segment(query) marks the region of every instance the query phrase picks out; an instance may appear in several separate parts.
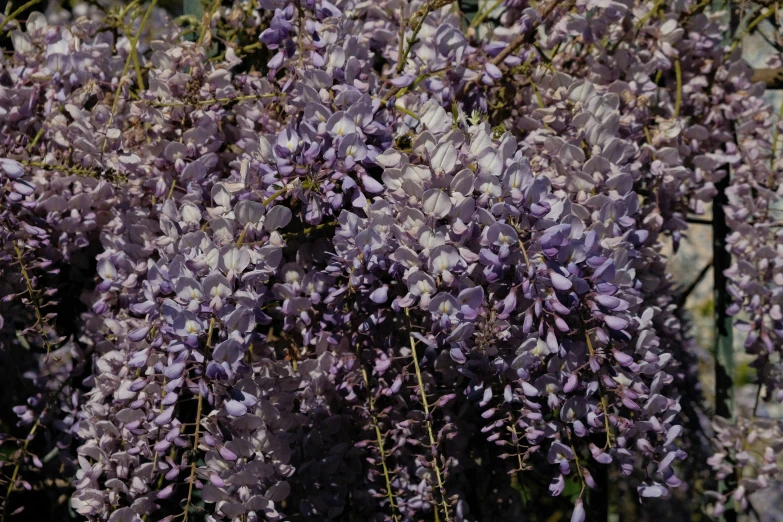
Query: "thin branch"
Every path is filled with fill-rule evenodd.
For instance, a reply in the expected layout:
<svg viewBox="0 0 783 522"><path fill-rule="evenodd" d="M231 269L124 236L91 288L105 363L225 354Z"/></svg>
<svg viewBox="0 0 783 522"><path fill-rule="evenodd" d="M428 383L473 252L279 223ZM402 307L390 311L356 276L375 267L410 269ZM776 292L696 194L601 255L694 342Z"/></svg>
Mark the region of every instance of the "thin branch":
<svg viewBox="0 0 783 522"><path fill-rule="evenodd" d="M266 93L268 94L251 95L247 95L230 98L214 98L205 100L201 100L184 102L150 102L150 105L154 107L184 107L192 105L208 105L222 103L227 103L239 101L255 100L267 98L272 98L280 95L276 93Z"/></svg>
<svg viewBox="0 0 783 522"><path fill-rule="evenodd" d="M391 479L386 460L386 455L384 443L377 416L375 406L375 401L370 388L369 378L365 367L362 364L362 374L368 396L369 409L375 433L381 459L381 464L385 481L388 499L390 503L393 522L399 522L399 517L397 513L398 508L393 491Z"/></svg>
<svg viewBox="0 0 783 522"><path fill-rule="evenodd" d="M581 497L586 487L586 481L582 470L582 466L580 462L577 450L573 443L569 428L566 425L565 429L569 444L574 454L575 463L580 481L581 479L582 486L579 497Z"/></svg>
<svg viewBox="0 0 783 522"><path fill-rule="evenodd" d="M712 220L708 220L700 218L692 218L690 217L685 219L686 223L692 224L707 225L712 225Z"/></svg>
<svg viewBox="0 0 783 522"><path fill-rule="evenodd" d="M31 0L24 4L16 10L3 20L0 24L0 33L6 25L13 20L27 9L31 7L40 2L40 0Z"/></svg>
<svg viewBox="0 0 783 522"><path fill-rule="evenodd" d="M45 328L46 322L41 310L41 306L38 297L38 292L34 289L33 284L26 267L24 263L23 251L14 240L14 247L17 258L30 300L33 307L36 318L36 322L34 326L38 327L46 350L47 358L51 352L51 345L48 338L48 333Z"/></svg>
<svg viewBox="0 0 783 522"><path fill-rule="evenodd" d="M774 9L763 7L760 14L753 20L747 26L734 40L727 53L726 56L730 55L741 43L742 39L748 34L755 29L755 27L767 18L775 13Z"/></svg>
<svg viewBox="0 0 783 522"><path fill-rule="evenodd" d="M451 521L446 493L443 481L443 475L438 462L438 457L437 446L433 432L429 405L423 382L422 373L419 365L415 339L412 334L409 309L405 307L405 313L408 324L408 334L411 348L415 371L418 383L419 395L421 399L425 415L425 423L429 439L430 447L433 459L432 463L435 473L441 498L441 503L444 513L447 522ZM437 515L437 507L435 509Z"/></svg>
<svg viewBox="0 0 783 522"><path fill-rule="evenodd" d="M17 462L12 473L5 497L3 501L2 515L0 522L5 522L7 519L7 511L10 497L14 490L24 456L27 452L30 442L34 437L37 430L40 426L40 421L47 412L48 406L45 406L36 420L28 434L21 449L20 458ZM54 392L55 397L59 394L65 386L69 379L65 378Z"/></svg>
<svg viewBox="0 0 783 522"><path fill-rule="evenodd" d="M674 111L673 118L675 119L679 117L683 91L682 90L682 78L681 67L679 58L675 58L675 63L676 89L676 98Z"/></svg>
<svg viewBox="0 0 783 522"><path fill-rule="evenodd" d="M563 3L563 0L552 0L545 8L540 15L540 21L539 21L531 26L526 33L518 36L495 57L491 62L493 65L498 66L509 56L525 43L529 43L533 41L538 28L541 24L546 22L546 20L556 7Z"/></svg>
<svg viewBox="0 0 783 522"><path fill-rule="evenodd" d="M10 496L14 490L15 485L20 469L23 456L27 451L30 441L34 436L37 429L40 425L40 415L34 424L24 442L19 460L15 466L8 486L3 504L2 515L1 521L4 522L7 520L7 510L9 503Z"/></svg>
<svg viewBox="0 0 783 522"><path fill-rule="evenodd" d="M114 97L108 123L106 128L110 129L113 124L122 88L123 79L127 74L133 57L136 52L137 45L149 17L158 0L152 0L142 19L138 30L131 40L130 45L130 51L126 60L122 71L118 80L117 90ZM105 134L101 151L105 151L108 141L108 135Z"/></svg>
<svg viewBox="0 0 783 522"><path fill-rule="evenodd" d="M612 447L611 438L611 433L609 421L609 416L608 405L600 379L598 379L598 387L605 419L606 441L604 449L608 449ZM583 326L585 333L586 342L590 356L595 358L595 353L587 327L583 320ZM570 439L570 433L569 435L569 441Z"/></svg>
<svg viewBox="0 0 783 522"><path fill-rule="evenodd" d="M32 141L33 142L30 142L26 148L26 151L29 152L35 147L45 132L45 124L44 122L41 126L41 127Z"/></svg>
<svg viewBox="0 0 783 522"><path fill-rule="evenodd" d="M495 2L484 11L476 15L471 22L469 27L474 29L478 27L484 20L488 16L504 1L502 0L495 0Z"/></svg>
<svg viewBox="0 0 783 522"><path fill-rule="evenodd" d="M778 89L783 88L783 69L760 68L754 70L751 79L752 82L763 82L768 89Z"/></svg>
<svg viewBox="0 0 783 522"><path fill-rule="evenodd" d="M191 504L193 487L195 482L196 462L196 454L198 450L200 431L200 425L203 408L203 395L199 389L195 427L195 433L193 445L193 452L189 482L187 499L183 514L183 522L188 521L189 508ZM206 345L207 349L211 347L211 340L215 321L213 316L210 320ZM207 358L206 352L203 358Z"/></svg>
<svg viewBox="0 0 783 522"><path fill-rule="evenodd" d="M406 108L401 106L397 104L395 104L395 109L396 109L405 114L413 118L417 121L420 121L420 118L414 113Z"/></svg>
<svg viewBox="0 0 783 522"><path fill-rule="evenodd" d="M220 0L215 0L211 6L209 11L202 17L202 29L199 38L197 42L197 46L201 46L208 30L213 16L216 11L220 5Z"/></svg>
<svg viewBox="0 0 783 522"><path fill-rule="evenodd" d="M689 296L695 289L713 266L714 259L710 259L710 260L700 271L696 277L691 283L680 295L678 304L680 307L684 305L686 301Z"/></svg>
<svg viewBox="0 0 783 522"><path fill-rule="evenodd" d="M399 58L396 70L399 75L403 70L413 46L418 42L418 35L427 17L433 9L446 5L453 0L444 3L439 0L430 0L425 3L424 7L419 10L413 18L417 21L413 28L411 37L406 40L408 44Z"/></svg>
<svg viewBox="0 0 783 522"><path fill-rule="evenodd" d="M262 204L266 207L276 199L281 196L288 192L288 188L284 188L279 190L278 191L268 198L264 200Z"/></svg>

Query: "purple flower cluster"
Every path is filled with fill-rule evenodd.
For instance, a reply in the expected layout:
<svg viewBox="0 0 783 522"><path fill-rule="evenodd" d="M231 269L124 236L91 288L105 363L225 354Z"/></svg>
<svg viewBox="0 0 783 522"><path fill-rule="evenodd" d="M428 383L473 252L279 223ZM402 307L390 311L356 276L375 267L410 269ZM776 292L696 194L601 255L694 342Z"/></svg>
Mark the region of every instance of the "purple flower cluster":
<svg viewBox="0 0 783 522"><path fill-rule="evenodd" d="M94 7L0 22L12 31L13 52L0 57L0 352L34 351L28 374L38 392L14 410L28 435L2 467L10 479L9 493L26 486L25 469L44 466L28 445L42 431L73 475L70 508L85 520L336 520L511 520L525 490L562 497L575 522L587 519L588 489L606 489L609 474L626 478L643 502L689 488L690 467L737 479L729 493L709 492L712 514L747 507L746 494L770 485L777 476L773 441L781 427L768 419L714 420L715 453L703 458L707 437L692 341L664 252L688 233L687 213L702 214L729 169L730 289L766 399L780 401L783 323L775 209L778 197L775 120L737 51L722 43L727 27L705 2L599 1L504 2L499 20L482 11L468 24L451 1L237 1L230 7L214 1L194 36L159 8L132 3L106 12ZM770 441L760 462L744 448L760 438Z"/></svg>

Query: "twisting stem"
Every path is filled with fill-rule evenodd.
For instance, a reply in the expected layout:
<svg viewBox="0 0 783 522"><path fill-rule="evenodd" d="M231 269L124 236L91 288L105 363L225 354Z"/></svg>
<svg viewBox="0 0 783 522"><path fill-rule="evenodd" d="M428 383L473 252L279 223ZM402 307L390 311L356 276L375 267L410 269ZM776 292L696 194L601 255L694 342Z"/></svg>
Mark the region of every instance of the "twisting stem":
<svg viewBox="0 0 783 522"><path fill-rule="evenodd" d="M163 384L161 391L161 403L158 411L158 415L162 414L165 408L163 401L166 395L166 389L167 379L164 375ZM154 473L157 464L158 456L158 451L155 451L152 463L152 472ZM161 481L165 475L161 473L159 480L158 487L160 487ZM142 518L143 522L147 520L147 515L150 513L145 513ZM158 432L160 435L160 430Z"/></svg>
<svg viewBox="0 0 783 522"><path fill-rule="evenodd" d="M565 429L569 444L574 454L575 463L579 477L581 481L582 485L582 489L579 496L581 497L584 491L586 486L586 482L584 476L582 468L577 451L573 443L569 428L567 426Z"/></svg>
<svg viewBox="0 0 783 522"><path fill-rule="evenodd" d="M298 16L297 17L298 29L297 38L298 56L298 60L300 68L304 68L304 38L305 32L304 21L305 17L304 12L301 5L301 0L297 0L296 4Z"/></svg>
<svg viewBox="0 0 783 522"><path fill-rule="evenodd" d="M0 24L0 31L2 31L6 24L12 21L23 12L27 9L41 1L39 0L31 0L24 4L4 19Z"/></svg>
<svg viewBox="0 0 783 522"><path fill-rule="evenodd" d="M144 85L137 49L134 47L131 54L138 84L137 88L139 93L144 90ZM136 4L138 1L134 0L122 13L121 17L124 17L125 13L131 6ZM126 33L130 34L133 28L125 28Z"/></svg>
<svg viewBox="0 0 783 522"><path fill-rule="evenodd" d="M419 364L418 359L415 340L412 334L409 311L409 309L405 307L405 313L408 324L408 331L415 371L417 377L419 393L422 403L425 415L425 423L429 439L430 447L433 457L432 464L435 472L445 517L447 522L451 521L442 474L438 460L437 446L433 432L429 406L424 386L422 375ZM437 515L437 506L435 509Z"/></svg>
<svg viewBox="0 0 783 522"><path fill-rule="evenodd" d="M25 282L27 291L36 317L36 322L35 326L39 328L44 345L46 349L47 358L51 351L51 347L45 327L45 319L41 312L39 300L24 262L22 249L14 241L14 247L21 273Z"/></svg>
<svg viewBox="0 0 783 522"><path fill-rule="evenodd" d="M545 106L544 101L539 91L535 82L531 79L530 84L532 86L537 102L539 108L544 108Z"/></svg>
<svg viewBox="0 0 783 522"><path fill-rule="evenodd" d="M174 178L171 183L170 188L167 195L167 200L172 198L176 185L176 178Z"/></svg>
<svg viewBox="0 0 783 522"><path fill-rule="evenodd" d="M183 514L183 522L187 522L192 497L192 493L195 480L196 464L196 455L198 448L200 433L200 424L203 407L203 394L199 391L197 407L193 448L194 455L192 457L187 499ZM209 326L206 344L207 350L211 345L211 340L213 332L215 320L211 317ZM207 361L207 355L205 352L203 360Z"/></svg>
<svg viewBox="0 0 783 522"><path fill-rule="evenodd" d="M441 3L437 0L428 0L421 11L415 15L416 23L413 28L411 37L407 41L408 44L401 56L399 58L396 70L398 74L403 70L413 46L418 42L417 37L427 17L435 6L436 2Z"/></svg>
<svg viewBox="0 0 783 522"><path fill-rule="evenodd" d="M385 481L387 493L391 508L392 514L392 518L394 522L398 522L399 518L397 512L397 506L392 488L391 479L387 465L383 439L375 409L375 401L370 388L370 384L366 369L362 365L362 374L368 395L369 408L371 417L375 432L381 460L381 464Z"/></svg>
<svg viewBox="0 0 783 522"><path fill-rule="evenodd" d="M604 449L612 448L611 437L611 433L609 419L608 404L599 378L597 381L605 420L606 440ZM584 325L586 343L591 357L595 357L595 353L589 333Z"/></svg>
<svg viewBox="0 0 783 522"><path fill-rule="evenodd" d="M189 479L189 483L187 499L183 514L183 522L188 521L189 508L191 503L193 486L195 481L196 461L195 453L198 447L199 437L200 420L202 412L203 402L203 396L199 393L197 408L197 415L195 428L194 453L192 457L191 470Z"/></svg>
<svg viewBox="0 0 783 522"><path fill-rule="evenodd" d="M526 503L523 486L519 483L519 475L525 468L519 443L519 437L516 428L516 421L511 417L515 421L511 423L511 429L516 453L518 461L518 467L511 477L511 487L518 490L523 499Z"/></svg>
<svg viewBox="0 0 783 522"><path fill-rule="evenodd" d="M138 88L139 93L144 90L144 84L140 64L137 52L135 48L132 55L134 67L136 73Z"/></svg>
<svg viewBox="0 0 783 522"><path fill-rule="evenodd" d="M640 18L634 26L634 29L639 30L658 10L665 2L665 0L657 0L653 6L645 15Z"/></svg>
<svg viewBox="0 0 783 522"><path fill-rule="evenodd" d="M10 496L14 490L15 485L20 469L23 456L26 452L30 441L34 436L40 424L40 416L34 424L24 442L19 460L16 464L9 483L3 503L2 516L1 522L5 522L7 518L7 512Z"/></svg>
<svg viewBox="0 0 783 522"><path fill-rule="evenodd" d="M379 106L379 110L387 106L390 99L394 96L400 97L419 84L424 80L447 70L448 70L448 67L444 67L420 74L410 85L401 88L396 87L391 88L388 93L381 98ZM406 109L402 108L398 105L394 106L399 110L405 111ZM408 111L409 114L419 120L414 114Z"/></svg>
<svg viewBox="0 0 783 522"><path fill-rule="evenodd" d="M548 17L557 6L562 3L562 0L552 0L544 9L540 16L540 20L529 28L527 32L518 36L495 57L491 62L493 65L498 66L509 56L525 43L534 40L538 26L545 22Z"/></svg>
<svg viewBox="0 0 783 522"><path fill-rule="evenodd" d="M34 138L26 148L28 152L32 150L37 144L38 142L45 132L45 124L42 124L41 128L39 130Z"/></svg>
<svg viewBox="0 0 783 522"><path fill-rule="evenodd" d="M118 103L120 97L123 80L129 69L132 59L136 52L136 48L144 28L158 0L152 0L142 19L138 30L131 40L130 45L130 51L126 60L118 81L118 85L112 105L110 116L106 129L110 129L114 121ZM108 134L103 139L102 151L105 151L108 141Z"/></svg>
<svg viewBox="0 0 783 522"><path fill-rule="evenodd" d="M16 481L19 474L23 458L27 451L30 442L34 437L37 430L40 426L40 422L47 410L48 406L43 409L30 430L21 449L20 458L17 462L12 473L3 503L2 514L2 518L0 518L0 522L5 522L7 519L7 512L10 496L14 490ZM54 393L55 398L61 392L69 380L67 377L60 384Z"/></svg>
<svg viewBox="0 0 783 522"><path fill-rule="evenodd" d="M733 419L734 386L733 379L733 340L732 317L727 314L727 310L733 300L727 290L728 283L725 271L731 266L731 255L726 249L726 238L729 232L729 227L726 221L724 206L728 204L726 192L730 182L728 171L723 178L715 184L718 194L713 201L713 255L714 297L715 309L714 316L716 332L713 349L715 365L716 414L727 419Z"/></svg>

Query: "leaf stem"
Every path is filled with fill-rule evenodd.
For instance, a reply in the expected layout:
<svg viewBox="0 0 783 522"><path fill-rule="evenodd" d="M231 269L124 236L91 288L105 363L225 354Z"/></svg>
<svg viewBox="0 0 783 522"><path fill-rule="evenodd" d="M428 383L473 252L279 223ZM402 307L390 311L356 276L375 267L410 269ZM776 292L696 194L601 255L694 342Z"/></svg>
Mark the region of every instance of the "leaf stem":
<svg viewBox="0 0 783 522"><path fill-rule="evenodd" d="M397 65L397 73L399 74L404 67L404 62L401 58L405 55L404 50L405 37L405 33L407 22L405 15L405 9L407 5L407 2L403 1L400 4L400 21L399 44L398 56L400 60Z"/></svg>

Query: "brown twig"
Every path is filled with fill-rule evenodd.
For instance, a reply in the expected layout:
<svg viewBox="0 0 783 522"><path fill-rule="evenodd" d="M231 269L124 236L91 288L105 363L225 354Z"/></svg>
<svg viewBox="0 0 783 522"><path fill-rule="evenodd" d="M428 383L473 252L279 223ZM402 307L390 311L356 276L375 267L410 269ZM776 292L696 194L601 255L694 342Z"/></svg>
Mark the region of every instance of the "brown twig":
<svg viewBox="0 0 783 522"><path fill-rule="evenodd" d="M535 38L536 32L539 26L544 23L551 14L564 0L552 0L544 9L540 16L540 20L534 23L527 32L518 36L495 57L490 61L493 65L498 66L509 56L526 43L532 43Z"/></svg>
<svg viewBox="0 0 783 522"><path fill-rule="evenodd" d="M196 466L196 453L198 449L200 434L200 425L203 409L203 394L199 391L195 428L195 432L193 446L194 455L192 457L187 499L183 514L183 522L187 522L189 511L188 511L191 504L193 488L195 482ZM215 322L213 317L210 321L206 345L207 351L211 345L211 340ZM207 355L205 352L205 360Z"/></svg>
<svg viewBox="0 0 783 522"><path fill-rule="evenodd" d="M438 490L441 496L441 504L447 522L451 520L449 507L444 482L444 473L440 468L438 461L437 443L434 435L430 413L431 412L425 389L421 370L419 365L416 344L412 333L410 317L408 308L405 308L405 312L408 323L409 338L419 393L425 415L425 422L429 443L430 449L433 454L432 466L436 476ZM438 508L433 506L437 519L438 513Z"/></svg>

